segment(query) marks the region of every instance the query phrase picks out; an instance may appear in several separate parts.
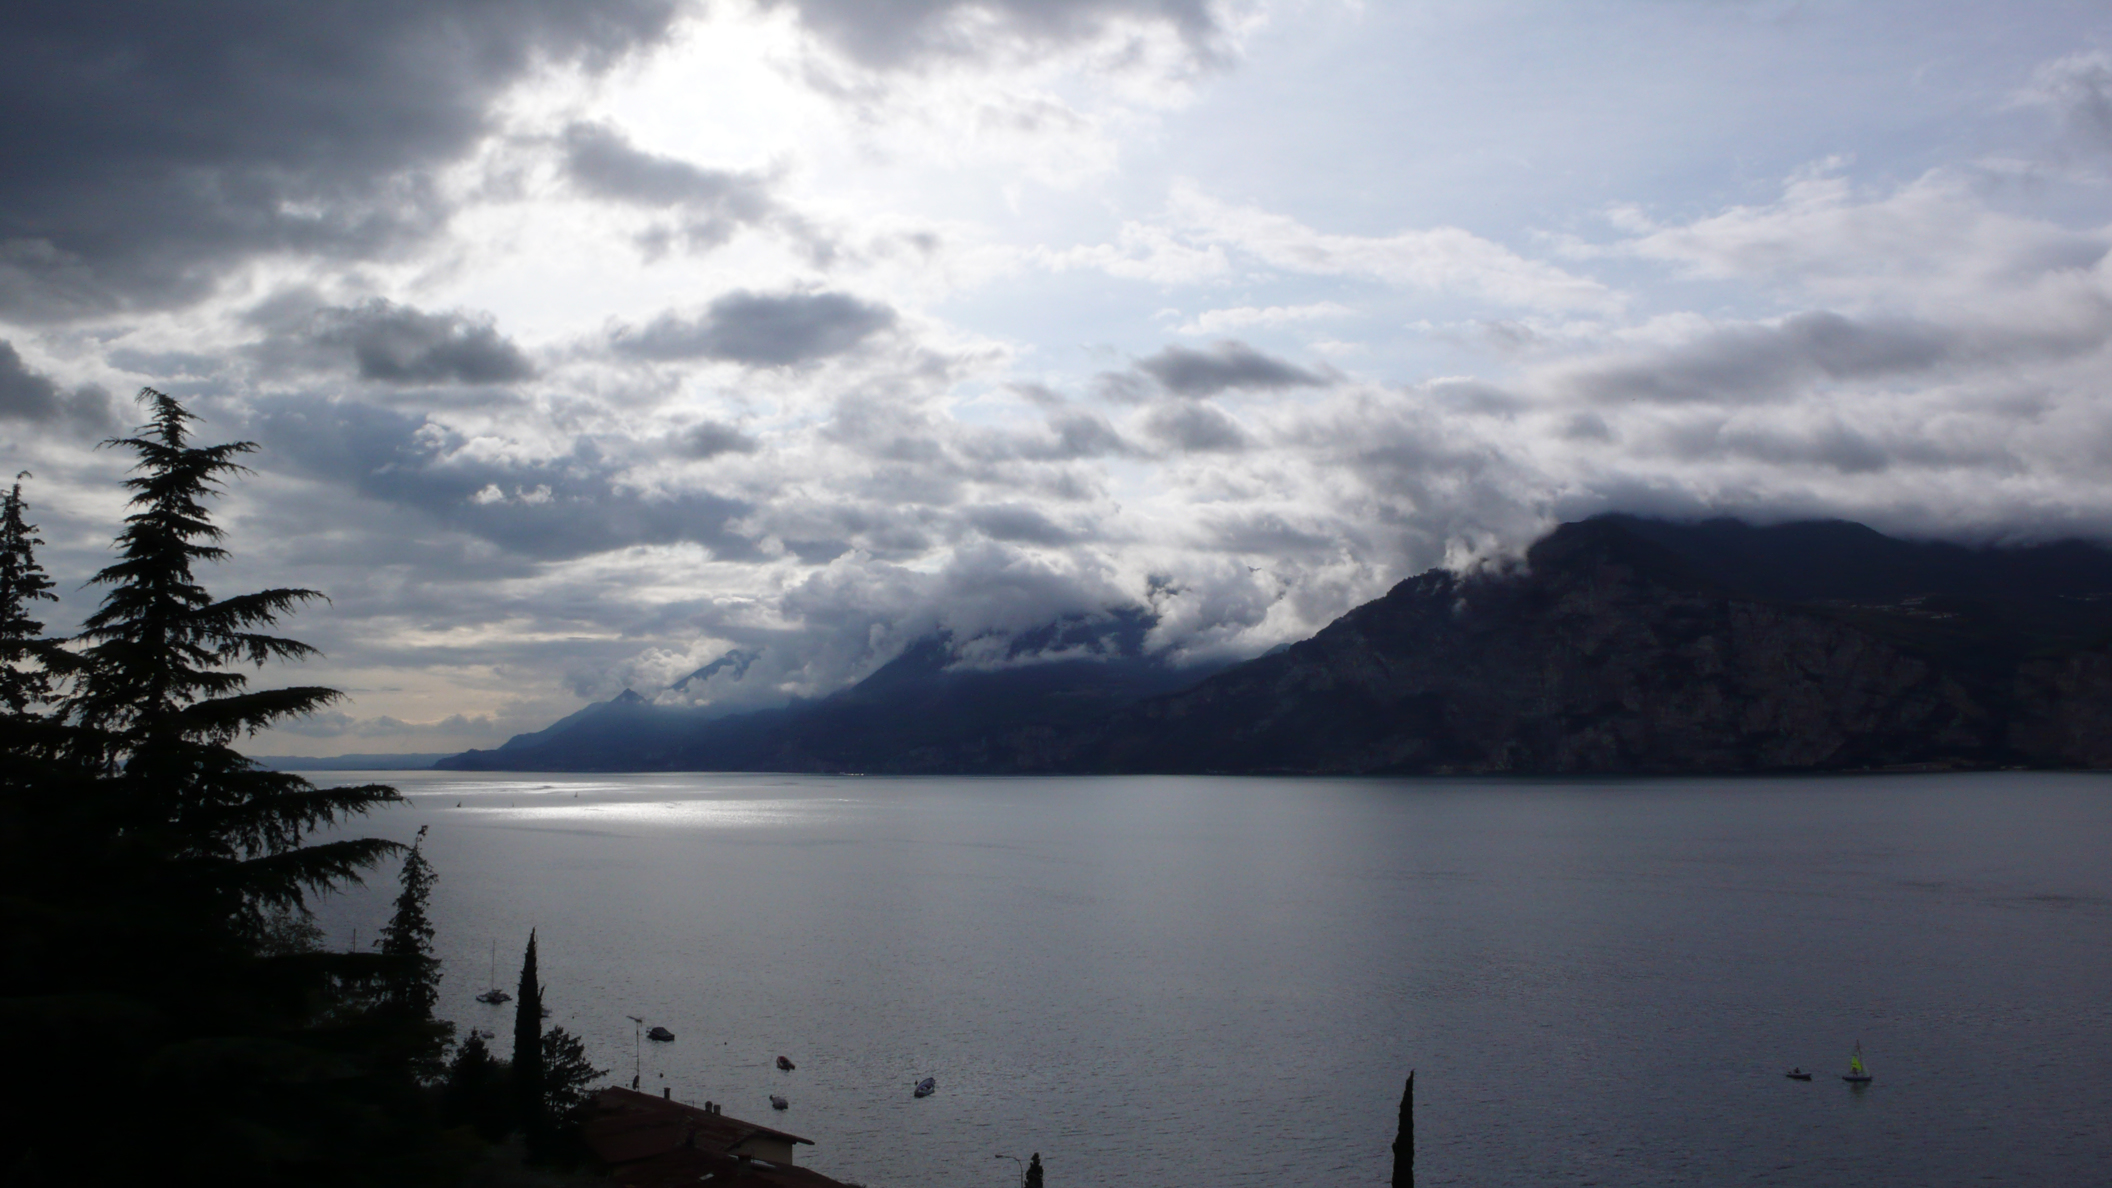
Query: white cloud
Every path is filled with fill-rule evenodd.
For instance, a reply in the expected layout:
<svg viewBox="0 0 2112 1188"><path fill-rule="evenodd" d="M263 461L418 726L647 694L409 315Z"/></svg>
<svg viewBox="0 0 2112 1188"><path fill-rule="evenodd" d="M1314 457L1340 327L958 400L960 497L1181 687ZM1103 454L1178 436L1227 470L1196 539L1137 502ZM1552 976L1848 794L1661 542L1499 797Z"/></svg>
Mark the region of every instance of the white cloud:
<svg viewBox="0 0 2112 1188"><path fill-rule="evenodd" d="M1255 327L1276 328L1298 323L1354 317L1355 311L1337 302L1316 302L1307 304L1260 307L1247 306L1207 310L1181 325L1176 332L1186 335L1218 337Z"/></svg>

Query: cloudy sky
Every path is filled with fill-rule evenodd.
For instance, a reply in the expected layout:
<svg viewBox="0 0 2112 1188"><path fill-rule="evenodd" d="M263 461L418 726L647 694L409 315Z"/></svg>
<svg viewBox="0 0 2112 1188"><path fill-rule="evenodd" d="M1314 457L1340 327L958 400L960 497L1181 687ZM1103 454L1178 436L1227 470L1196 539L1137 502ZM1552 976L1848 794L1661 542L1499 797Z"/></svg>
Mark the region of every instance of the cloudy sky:
<svg viewBox="0 0 2112 1188"><path fill-rule="evenodd" d="M1125 605L1156 611L1152 645L1177 660L1249 655L1309 632L1410 573L1514 550L1553 523L1599 511L1857 518L1894 532L1976 541L2112 534L2112 9L2056 0L713 0L369 0L359 3L81 1L0 17L0 460L21 471L71 628L97 597L78 584L109 556L124 458L94 444L137 421L131 394L149 384L189 400L208 440L256 439L255 471L218 505L238 559L210 577L217 592L296 583L331 596L286 624L330 656L282 678L346 688L343 711L256 740L258 752L437 751L489 745L629 686L650 694L733 649L756 657L665 695L733 707L829 693L935 629L966 638Z"/></svg>

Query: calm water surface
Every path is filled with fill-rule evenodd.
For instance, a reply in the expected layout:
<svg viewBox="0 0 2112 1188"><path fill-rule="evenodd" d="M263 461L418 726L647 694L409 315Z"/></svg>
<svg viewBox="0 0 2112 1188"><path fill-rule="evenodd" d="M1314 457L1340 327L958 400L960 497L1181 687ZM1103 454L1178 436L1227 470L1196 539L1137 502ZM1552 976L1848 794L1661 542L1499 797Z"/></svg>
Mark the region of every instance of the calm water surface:
<svg viewBox="0 0 2112 1188"><path fill-rule="evenodd" d="M495 939L506 985L534 926L554 1015L626 1084L633 1073L633 1014L678 1033L638 1058L642 1085L815 1139L800 1162L873 1188L1012 1186L1016 1165L992 1155L1042 1153L1050 1185L1383 1185L1403 1077L1416 1068L1421 1184L2112 1184L2112 780L2045 774L1626 783L1172 778L900 779L750 775L532 776L412 772L387 775L412 799L365 830L402 839L429 823L446 1012L460 1024L507 1031L512 1009L477 1005ZM382 888L322 905L334 937L371 936L388 910ZM1858 1039L1877 1080L1860 1092L1837 1079ZM939 1093L913 1101L910 1086L930 1074ZM1792 1064L1820 1073L1810 1084L1781 1076Z"/></svg>

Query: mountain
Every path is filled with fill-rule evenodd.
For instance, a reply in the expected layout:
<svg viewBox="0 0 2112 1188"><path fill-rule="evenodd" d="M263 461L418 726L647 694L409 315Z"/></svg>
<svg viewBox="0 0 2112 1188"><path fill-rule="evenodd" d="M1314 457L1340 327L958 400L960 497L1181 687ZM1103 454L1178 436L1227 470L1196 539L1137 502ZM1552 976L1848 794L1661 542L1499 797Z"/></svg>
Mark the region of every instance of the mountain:
<svg viewBox="0 0 2112 1188"><path fill-rule="evenodd" d="M1024 772L1463 773L1623 774L2112 765L2112 551L2082 541L1999 549L1896 540L1854 523L1827 521L1756 527L1727 519L1687 525L1616 515L1559 526L1515 563L1463 575L1435 569L1346 614L1310 639L1213 673L1167 669L1141 651L1149 620L1139 613L1052 625L977 654L977 641L926 639L852 688L824 700L725 718L655 705L634 693L581 711L543 731L436 764L457 769Z"/></svg>
<svg viewBox="0 0 2112 1188"><path fill-rule="evenodd" d="M1143 644L1153 620L1141 610L1123 610L1099 616L1071 618L1012 635L960 640L944 634L921 640L850 689L820 700L731 715L707 707L661 706L633 691L585 708L539 732L517 736L492 751L468 751L435 764L446 770L736 770L917 772L962 762L992 736L1019 730L1067 730L1102 718L1121 705L1186 686L1215 668L1175 668L1144 652ZM721 671L718 660L677 685ZM727 664L745 669L752 655Z"/></svg>
<svg viewBox="0 0 2112 1188"><path fill-rule="evenodd" d="M1687 526L1611 515L1562 526L1528 550L1523 564L1464 576L1431 570L1343 616L1311 639L1222 672L1185 691L1143 701L1063 737L1022 731L1011 740L1016 770L1635 774L2021 766L2112 766L2112 551L2078 542L1996 550L1894 540L1855 523L1815 522L1760 528L1725 520Z"/></svg>
<svg viewBox="0 0 2112 1188"><path fill-rule="evenodd" d="M366 754L349 754L330 757L304 756L253 756L258 765L269 770L292 771L405 770L429 769L437 761L448 757L446 753L370 753Z"/></svg>

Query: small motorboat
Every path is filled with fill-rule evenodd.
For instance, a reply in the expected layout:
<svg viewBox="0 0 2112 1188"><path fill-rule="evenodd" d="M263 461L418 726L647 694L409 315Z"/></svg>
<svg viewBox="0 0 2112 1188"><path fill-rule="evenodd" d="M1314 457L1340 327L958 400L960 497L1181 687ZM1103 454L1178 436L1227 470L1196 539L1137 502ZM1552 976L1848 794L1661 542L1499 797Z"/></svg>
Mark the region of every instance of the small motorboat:
<svg viewBox="0 0 2112 1188"><path fill-rule="evenodd" d="M1851 1058L1850 1071L1841 1077L1846 1082L1856 1085L1864 1085L1870 1083L1873 1078L1862 1062L1860 1044L1858 1040Z"/></svg>
<svg viewBox="0 0 2112 1188"><path fill-rule="evenodd" d="M773 1094L768 1098L773 1109L782 1111L789 1109L789 1101L782 1095Z"/></svg>
<svg viewBox="0 0 2112 1188"><path fill-rule="evenodd" d="M663 1026L656 1025L646 1032L646 1038L658 1042L672 1042L676 1038L674 1034Z"/></svg>
<svg viewBox="0 0 2112 1188"><path fill-rule="evenodd" d="M783 1071L793 1071L796 1067L795 1063L785 1056L778 1055L775 1062L777 1068Z"/></svg>
<svg viewBox="0 0 2112 1188"><path fill-rule="evenodd" d="M1803 1081L1810 1081L1814 1078L1812 1073L1803 1071L1798 1068L1794 1068L1783 1074L1788 1078Z"/></svg>
<svg viewBox="0 0 2112 1188"><path fill-rule="evenodd" d="M924 1098L935 1092L936 1085L934 1077L926 1077L915 1085L913 1096L917 1098Z"/></svg>

